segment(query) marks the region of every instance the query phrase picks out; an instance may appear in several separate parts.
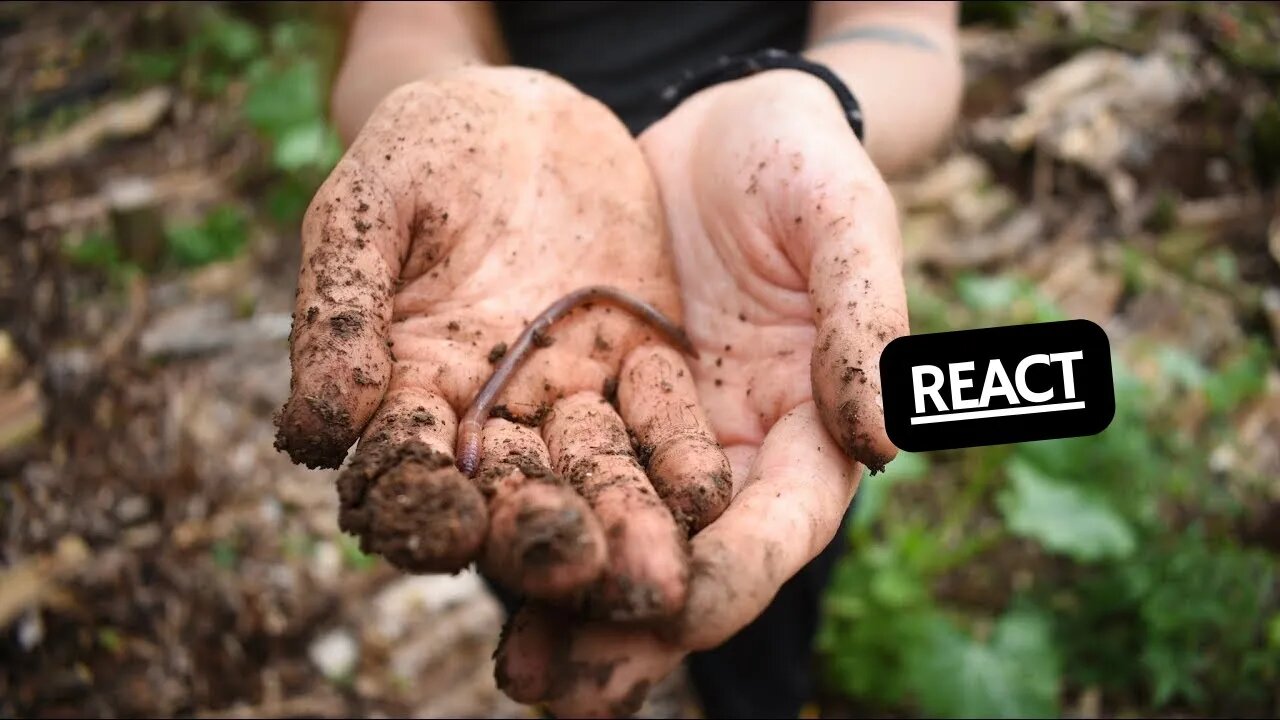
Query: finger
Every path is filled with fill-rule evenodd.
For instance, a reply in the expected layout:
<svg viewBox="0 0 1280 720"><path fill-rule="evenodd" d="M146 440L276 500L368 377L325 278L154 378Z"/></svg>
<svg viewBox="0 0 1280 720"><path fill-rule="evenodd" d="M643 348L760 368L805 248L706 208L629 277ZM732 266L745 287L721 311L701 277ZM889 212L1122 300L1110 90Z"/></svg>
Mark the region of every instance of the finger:
<svg viewBox="0 0 1280 720"><path fill-rule="evenodd" d="M585 500L551 470L547 448L537 430L502 419L492 419L484 427L482 452L476 480L489 502L490 527L483 554L482 568L491 578L528 597L555 600L574 597L596 580L604 567L606 544L602 529Z"/></svg>
<svg viewBox="0 0 1280 720"><path fill-rule="evenodd" d="M809 283L818 333L811 368L814 397L826 426L850 456L874 471L880 471L898 452L888 437L884 424L879 364L881 352L888 343L909 331L897 216L892 197L883 183L869 183L846 189L848 198L820 197L814 216Z"/></svg>
<svg viewBox="0 0 1280 720"><path fill-rule="evenodd" d="M394 565L409 572L456 572L475 559L484 541L488 525L486 502L475 483L455 468L451 448L457 420L452 408L439 396L423 390L402 388L390 392L367 429L352 461L338 477L340 529L359 537L363 551L381 555Z"/></svg>
<svg viewBox="0 0 1280 720"><path fill-rule="evenodd" d="M609 552L605 572L587 597L587 614L614 620L636 620L666 617L678 611L684 602L688 572L684 537L667 507L657 495L634 456L622 420L600 394L581 391L557 402L543 429L553 466L590 505L604 530Z"/></svg>
<svg viewBox="0 0 1280 720"><path fill-rule="evenodd" d="M827 432L815 405L807 402L781 418L763 441L744 487L722 517L692 540L690 594L673 636L681 647L699 651L720 645L762 612L782 585L831 543L858 486L862 468L852 465Z"/></svg>
<svg viewBox="0 0 1280 720"><path fill-rule="evenodd" d="M523 606L504 628L495 656L495 679L499 688L517 702L548 705L557 717L628 717L638 711L653 686L677 667L685 654L679 647L664 642L645 629L603 621L583 622L563 610L533 604Z"/></svg>
<svg viewBox="0 0 1280 720"><path fill-rule="evenodd" d="M698 402L696 387L686 362L676 351L664 346L645 346L634 351L624 360L618 385L618 401L622 418L635 435L638 456L646 468L653 486L687 534L692 535L717 518L730 501L733 485L729 462L715 438Z"/></svg>
<svg viewBox="0 0 1280 720"><path fill-rule="evenodd" d="M683 612L666 633L596 622L572 627L567 637L539 607L528 608L521 623L511 625L496 657L499 676L512 684L503 691L520 693L522 702L548 702L556 715L568 717L596 715L607 712L637 687L651 687L675 667L686 653L719 646L761 614L784 583L830 543L852 498L861 471L851 465L827 433L813 403L807 403L783 417L766 438L751 469L747 484L720 518L692 540L689 596ZM599 682L604 664L610 666L605 682Z"/></svg>
<svg viewBox="0 0 1280 720"><path fill-rule="evenodd" d="M302 223L302 255L290 342L292 371L291 395L276 419L278 429L276 447L287 452L293 461L311 467L337 468L379 405L387 386L392 359L387 343L393 287L400 270L399 249L406 241L399 228L391 198L361 164L347 156L314 196Z"/></svg>

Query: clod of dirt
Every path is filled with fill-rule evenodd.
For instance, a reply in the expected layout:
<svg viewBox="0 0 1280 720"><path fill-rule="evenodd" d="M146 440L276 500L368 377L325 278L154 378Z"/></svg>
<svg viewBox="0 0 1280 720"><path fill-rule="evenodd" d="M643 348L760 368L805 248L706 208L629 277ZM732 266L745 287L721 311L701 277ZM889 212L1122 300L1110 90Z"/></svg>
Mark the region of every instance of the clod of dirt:
<svg viewBox="0 0 1280 720"><path fill-rule="evenodd" d="M535 347L540 348L545 348L550 346L555 343L555 339L552 335L540 330L533 333L532 338L532 342Z"/></svg>
<svg viewBox="0 0 1280 720"><path fill-rule="evenodd" d="M357 439L358 431L353 425L349 414L344 407L321 396L294 397L275 418L277 431L274 448L288 454L293 461L309 468L335 469L341 466L348 449Z"/></svg>
<svg viewBox="0 0 1280 720"><path fill-rule="evenodd" d="M418 440L396 446L376 446L362 451L337 480L340 503L339 523L341 530L359 536L363 552L380 554L394 565L409 572L457 572L471 562L482 545L488 525L488 515L484 498L474 484L455 467L451 457L430 448Z"/></svg>
<svg viewBox="0 0 1280 720"><path fill-rule="evenodd" d="M499 342L493 346L487 357L489 363L496 365L506 354L508 348L506 342Z"/></svg>

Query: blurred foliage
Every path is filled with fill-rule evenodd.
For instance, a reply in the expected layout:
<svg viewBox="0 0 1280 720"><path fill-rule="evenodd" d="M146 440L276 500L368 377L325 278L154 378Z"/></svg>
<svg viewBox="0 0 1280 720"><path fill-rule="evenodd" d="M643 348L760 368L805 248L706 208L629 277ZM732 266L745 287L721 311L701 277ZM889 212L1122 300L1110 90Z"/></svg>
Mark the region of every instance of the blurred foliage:
<svg viewBox="0 0 1280 720"><path fill-rule="evenodd" d="M1272 73L1280 71L1280 52L1275 43L1275 39L1280 33L1280 14L1273 5L1266 3L1203 3L1195 3L1211 34L1211 39L1222 54L1240 68L1263 73Z"/></svg>
<svg viewBox="0 0 1280 720"><path fill-rule="evenodd" d="M98 231L80 234L76 233L70 234L63 241L62 253L71 263L79 267L103 269L114 275L126 270L125 261L121 258L118 246L107 233Z"/></svg>
<svg viewBox="0 0 1280 720"><path fill-rule="evenodd" d="M864 475L847 535L851 547L836 568L818 641L830 687L855 702L860 713L949 717L1170 716L1275 716L1280 698L1280 556L1242 539L1254 498L1241 488L1274 485L1274 478L1254 478L1217 458L1237 452L1241 419L1255 408L1278 361L1274 342L1246 326L1245 340L1209 353L1195 353L1176 335L1131 338L1112 350L1117 412L1111 426L1096 436L921 454L902 453L879 476ZM1194 3L1179 7L1181 28L1198 36L1234 72L1253 100L1211 93L1187 114L1206 135L1205 152L1231 157L1263 189L1274 185L1280 165L1280 13L1273 4ZM1116 245L1126 298L1166 288L1165 277L1216 291L1242 309L1255 304L1260 270L1228 243L1220 229L1179 224L1186 191L1166 175L1153 187L1141 230L1154 241ZM1144 54L1159 45L1177 57L1168 18L1107 3L1063 4L1056 12L1035 3L973 3L960 6L963 24L1015 29L1043 43L1052 64L1099 45ZM907 281L913 334L1058 320L1067 316L1012 267L993 273L932 271Z"/></svg>
<svg viewBox="0 0 1280 720"><path fill-rule="evenodd" d="M865 703L947 717L1056 717L1063 713L1064 689L1100 688L1109 698L1151 711L1177 707L1216 712L1261 712L1275 699L1267 696L1280 680L1280 645L1269 635L1280 618L1275 557L1208 528L1226 525L1241 510L1211 478L1207 455L1238 405L1260 392L1272 355L1268 345L1254 342L1210 368L1172 346L1151 348L1164 372L1154 381L1140 380L1118 356L1113 358L1118 414L1105 432L1091 437L900 456L880 476L864 477L849 537L852 545L831 586L820 643L833 685ZM910 291L913 324L930 331L1054 320L1063 315L1018 276L962 276L944 288L918 283ZM1010 575L1011 596L986 608L950 599L939 588L993 566ZM1177 409L1199 396L1212 413L1193 444L1176 427ZM991 558L1003 550L1030 554L1035 573L1022 573ZM958 496L922 503L948 474L959 479ZM1186 525L1171 521L1179 507L1195 508L1196 521Z"/></svg>
<svg viewBox="0 0 1280 720"><path fill-rule="evenodd" d="M185 268L231 259L248 247L250 231L260 213L286 227L296 226L314 193L342 154L341 144L327 117L328 88L337 58L338 30L323 13L305 5L273 4L263 7L214 4L160 5L149 7L139 43L130 49L124 61L124 76L135 89L166 83L203 102L235 104L237 120L266 144L265 159L244 178L244 195L260 199L260 206L219 205L194 222L166 222L164 268ZM108 228L84 237L70 237L64 245L66 258L79 266L102 268L114 281L138 270L123 257ZM242 128L225 128L222 132L237 133ZM66 121L59 116L46 123Z"/></svg>
<svg viewBox="0 0 1280 720"><path fill-rule="evenodd" d="M339 547L344 564L352 570L361 571L370 570L378 565L378 557L366 553L360 549L359 541L349 535L344 534L338 537Z"/></svg>
<svg viewBox="0 0 1280 720"><path fill-rule="evenodd" d="M179 267L197 266L234 257L246 246L249 232L249 222L247 217L233 206L225 205L213 209L199 223L170 225L165 232L169 255Z"/></svg>
<svg viewBox="0 0 1280 720"><path fill-rule="evenodd" d="M267 209L273 218L282 223L296 223L301 217L313 194L341 156L342 146L326 114L330 80L336 60L337 39L335 30L304 15L279 20L267 30L269 52L249 65L244 76L249 88L243 109L245 118L272 148L273 173L268 180Z"/></svg>
<svg viewBox="0 0 1280 720"><path fill-rule="evenodd" d="M261 181L265 185L264 208L272 218L286 225L298 222L314 191L341 156L341 144L327 117L328 88L337 59L338 27L327 22L325 14L305 5L275 4L262 8L202 4L158 9L152 34L162 40L131 49L126 63L135 86L173 82L196 97L240 97L241 117L268 146L270 162ZM258 13L251 18L243 15L253 10Z"/></svg>
<svg viewBox="0 0 1280 720"><path fill-rule="evenodd" d="M236 205L224 204L213 208L197 221L170 221L164 229L164 246L159 268L164 269L184 269L233 258L247 247L250 234L250 217ZM81 233L70 233L63 241L62 255L73 265L101 270L117 285L133 273L140 272L140 268L124 256L109 228Z"/></svg>

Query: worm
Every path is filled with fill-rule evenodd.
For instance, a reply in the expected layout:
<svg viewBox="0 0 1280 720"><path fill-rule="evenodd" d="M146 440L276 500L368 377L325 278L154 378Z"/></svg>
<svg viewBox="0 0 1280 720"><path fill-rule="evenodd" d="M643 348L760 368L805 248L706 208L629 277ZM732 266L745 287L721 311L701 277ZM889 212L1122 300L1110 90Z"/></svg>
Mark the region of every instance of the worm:
<svg viewBox="0 0 1280 720"><path fill-rule="evenodd" d="M478 465L481 443L481 432L496 399L504 389L523 360L535 346L535 337L546 332L551 325L577 307L585 303L602 300L612 302L653 327L668 341L685 353L696 359L699 354L683 330L650 304L618 289L606 286L589 286L575 290L553 302L529 324L507 351L493 373L480 390L459 426L456 451L458 468L469 477L473 475Z"/></svg>

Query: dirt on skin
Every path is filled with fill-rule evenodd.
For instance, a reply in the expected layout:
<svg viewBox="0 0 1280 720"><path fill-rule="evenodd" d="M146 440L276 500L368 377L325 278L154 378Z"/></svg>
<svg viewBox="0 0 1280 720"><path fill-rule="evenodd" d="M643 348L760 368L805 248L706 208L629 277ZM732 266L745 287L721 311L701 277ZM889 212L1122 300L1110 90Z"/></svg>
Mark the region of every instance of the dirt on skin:
<svg viewBox="0 0 1280 720"><path fill-rule="evenodd" d="M390 360L390 348L384 343L368 343L368 335L373 332L363 310L342 310L322 321L318 307L312 306L300 317L295 312L290 341L299 357L295 361L308 366L331 365L334 357L363 357L365 362L354 365L349 376L331 376L312 394L294 394L286 405L276 416L277 435L274 447L289 454L294 461L307 467L333 469L340 466L348 450L358 437L360 430L353 421L349 408L353 389L378 385ZM363 277L344 279L345 286L357 286L374 295L387 289ZM382 357L375 357L369 347L380 348Z"/></svg>
<svg viewBox="0 0 1280 720"><path fill-rule="evenodd" d="M494 656L494 676L496 685L518 701L528 703L551 703L564 699L572 692L590 686L601 692L606 692L617 671L627 663L627 657L617 657L593 662L576 659L573 628L578 621L573 615L562 610L534 603L521 608L504 626ZM632 717L641 709L652 688L652 683L646 679L638 679L607 707L609 717Z"/></svg>
<svg viewBox="0 0 1280 720"><path fill-rule="evenodd" d="M644 474L632 458L604 456L577 465L570 481L589 502L605 525L605 533L609 546L609 568L584 598L582 610L587 617L628 623L669 618L682 607L689 582L686 563L687 549L684 533L653 488L636 484L636 475Z"/></svg>
<svg viewBox="0 0 1280 720"><path fill-rule="evenodd" d="M348 195L319 199L304 217L303 237L314 238L304 246L289 342L293 369L289 399L276 418L277 431L276 447L309 468L339 468L386 384L395 355L387 338L389 319L386 312L396 287L370 240L373 227L386 227L389 210L357 170L336 172L330 182L346 183Z"/></svg>
<svg viewBox="0 0 1280 720"><path fill-rule="evenodd" d="M603 569L606 551L603 533L588 504L549 468L537 450L529 446L531 429L499 425L498 431L508 435L496 447L487 448L486 457L505 451L496 462L491 460L477 473L476 484L489 500L490 534L480 561L484 572L500 584L529 597L573 605L583 589L591 584Z"/></svg>
<svg viewBox="0 0 1280 720"><path fill-rule="evenodd" d="M704 451L708 446L707 438L691 436L674 436L652 451L646 466L655 489L671 510L687 535L691 536L716 519L729 504L732 494L731 471L727 465L712 468L688 467L687 458L695 457L701 459L710 457L714 463L720 457Z"/></svg>
<svg viewBox="0 0 1280 720"><path fill-rule="evenodd" d="M589 504L604 527L610 555L604 573L585 599L584 611L588 616L619 621L645 621L669 617L682 609L687 591L687 537L650 483L632 452L631 441L619 417L603 399L590 393L580 393L560 401L543 431L557 469Z"/></svg>
<svg viewBox="0 0 1280 720"><path fill-rule="evenodd" d="M564 697L585 677L601 690L606 687L620 661L591 663L573 660L573 627L578 621L570 612L534 603L521 609L504 626L493 656L495 683L519 702L534 703L554 702ZM633 715L636 709L616 714L621 717ZM521 646L513 648L510 644L514 637Z"/></svg>
<svg viewBox="0 0 1280 720"><path fill-rule="evenodd" d="M381 555L398 567L411 572L457 572L471 562L484 540L489 520L484 499L473 483L455 468L452 458L417 441L395 446L377 444L360 452L337 479L340 503L339 524L342 530L360 537L362 551Z"/></svg>
<svg viewBox="0 0 1280 720"><path fill-rule="evenodd" d="M618 392L618 406L631 425L628 429L631 446L657 493L667 505L688 537L717 519L730 502L732 494L731 467L701 408L687 399L697 396L694 383L680 356L670 349L658 347L629 358L623 370L628 382Z"/></svg>

